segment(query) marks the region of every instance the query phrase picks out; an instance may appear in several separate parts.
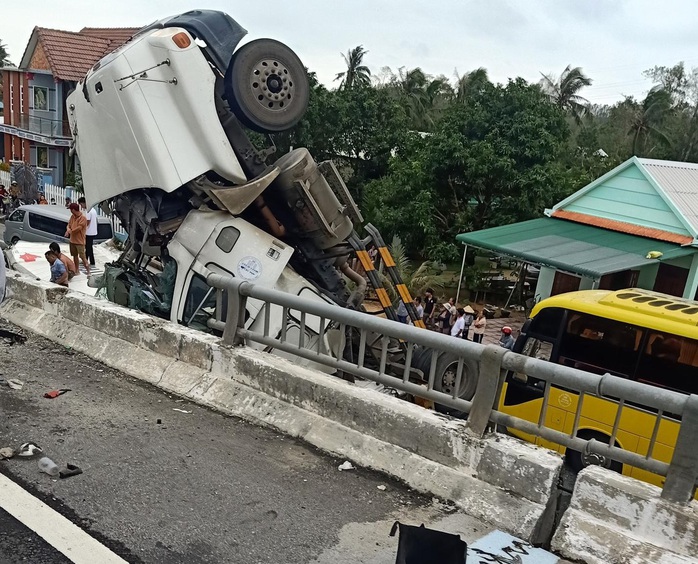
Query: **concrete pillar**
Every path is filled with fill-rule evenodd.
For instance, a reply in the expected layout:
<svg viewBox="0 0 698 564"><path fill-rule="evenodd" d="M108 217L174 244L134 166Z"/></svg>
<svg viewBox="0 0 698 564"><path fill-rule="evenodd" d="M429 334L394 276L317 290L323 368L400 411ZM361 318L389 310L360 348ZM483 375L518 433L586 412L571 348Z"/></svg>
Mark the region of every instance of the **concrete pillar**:
<svg viewBox="0 0 698 564"><path fill-rule="evenodd" d="M698 289L698 253L695 253L693 256L686 285L684 291L683 298L694 300Z"/></svg>
<svg viewBox="0 0 698 564"><path fill-rule="evenodd" d="M581 277L580 285L578 290L587 290L594 289L598 288L598 281L592 278L585 277Z"/></svg>
<svg viewBox="0 0 698 564"><path fill-rule="evenodd" d="M534 296L542 300L550 296L554 282L555 270L548 267L542 266L539 275Z"/></svg>

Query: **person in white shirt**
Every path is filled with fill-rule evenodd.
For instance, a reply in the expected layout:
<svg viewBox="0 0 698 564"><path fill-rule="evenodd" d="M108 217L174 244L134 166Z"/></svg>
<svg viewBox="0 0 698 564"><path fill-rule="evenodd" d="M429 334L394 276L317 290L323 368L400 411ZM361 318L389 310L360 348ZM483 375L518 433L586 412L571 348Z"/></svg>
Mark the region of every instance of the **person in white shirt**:
<svg viewBox="0 0 698 564"><path fill-rule="evenodd" d="M457 318L454 324L451 328L451 336L458 337L462 337L463 331L465 327L465 323L464 316L465 313L463 308L457 308Z"/></svg>
<svg viewBox="0 0 698 564"><path fill-rule="evenodd" d="M86 209L86 201L84 197L79 197L78 202L87 220L86 241L86 256L91 266L95 266L95 261L93 249L93 242L98 233L98 223L97 214L93 206L88 212Z"/></svg>
<svg viewBox="0 0 698 564"><path fill-rule="evenodd" d="M414 299L414 305L417 311L417 316L419 319L423 319L424 309L422 305L422 300L420 296L416 296Z"/></svg>

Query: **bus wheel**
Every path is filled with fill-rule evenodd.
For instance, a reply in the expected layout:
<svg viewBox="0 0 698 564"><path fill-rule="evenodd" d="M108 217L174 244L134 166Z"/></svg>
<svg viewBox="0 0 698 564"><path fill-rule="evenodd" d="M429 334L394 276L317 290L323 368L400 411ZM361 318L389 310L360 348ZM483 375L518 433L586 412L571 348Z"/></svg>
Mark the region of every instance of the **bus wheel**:
<svg viewBox="0 0 698 564"><path fill-rule="evenodd" d="M459 358L455 354L445 353L440 356L437 362L434 383L434 390L452 395L455 389L457 376ZM460 385L456 397L462 399L471 400L476 390L478 374L478 369L477 362L472 360L464 359L462 375ZM462 411L440 404L436 403L435 408L437 412L451 415L455 417L464 417L466 414Z"/></svg>
<svg viewBox="0 0 698 564"><path fill-rule="evenodd" d="M605 456L594 453L585 454L571 449L566 450L565 460L569 467L576 473L585 468L594 465L603 467L619 473L622 473L622 464ZM611 438L601 433L586 431L588 432L581 431L577 436L584 439L594 439L607 444Z"/></svg>

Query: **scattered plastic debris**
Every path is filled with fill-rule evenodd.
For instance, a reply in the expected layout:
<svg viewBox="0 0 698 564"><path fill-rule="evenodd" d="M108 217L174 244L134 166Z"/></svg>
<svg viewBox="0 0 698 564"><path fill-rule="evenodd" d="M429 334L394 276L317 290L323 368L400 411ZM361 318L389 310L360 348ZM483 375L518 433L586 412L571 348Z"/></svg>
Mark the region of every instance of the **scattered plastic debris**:
<svg viewBox="0 0 698 564"><path fill-rule="evenodd" d="M16 390L20 390L23 388L24 384L25 383L20 380L16 379L8 379L7 381L7 385L12 389Z"/></svg>
<svg viewBox="0 0 698 564"><path fill-rule="evenodd" d="M71 391L70 389L61 389L57 390L53 390L44 394L43 397L45 398L52 399Z"/></svg>
<svg viewBox="0 0 698 564"><path fill-rule="evenodd" d="M21 457L30 457L43 452L42 448L32 442L28 442L20 445L19 449L18 449L16 454Z"/></svg>
<svg viewBox="0 0 698 564"><path fill-rule="evenodd" d="M59 478L63 479L82 474L83 473L82 469L75 465L68 463L66 465L66 469L59 471Z"/></svg>
<svg viewBox="0 0 698 564"><path fill-rule="evenodd" d="M187 414L191 414L192 412L193 411L189 411L177 408L173 408L173 410L179 412Z"/></svg>
<svg viewBox="0 0 698 564"><path fill-rule="evenodd" d="M7 459L11 458L15 456L15 451L13 448L7 447L3 447L5 448L0 448L0 460L3 459Z"/></svg>
<svg viewBox="0 0 698 564"><path fill-rule="evenodd" d="M382 491L386 491L387 487L386 486L381 484L382 485L378 485L377 488L378 489Z"/></svg>
<svg viewBox="0 0 698 564"><path fill-rule="evenodd" d="M42 457L38 462L38 466L40 471L45 473L51 476L55 476L59 475L59 469L53 460L47 457Z"/></svg>
<svg viewBox="0 0 698 564"><path fill-rule="evenodd" d="M354 470L355 468L351 462L347 461L346 461L339 465L338 469L339 471L343 471Z"/></svg>

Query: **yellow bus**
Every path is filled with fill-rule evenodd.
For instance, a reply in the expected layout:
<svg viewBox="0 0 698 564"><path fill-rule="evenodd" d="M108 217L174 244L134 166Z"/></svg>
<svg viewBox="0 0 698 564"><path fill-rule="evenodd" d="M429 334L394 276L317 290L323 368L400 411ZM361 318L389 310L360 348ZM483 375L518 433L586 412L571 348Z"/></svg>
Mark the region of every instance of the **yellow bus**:
<svg viewBox="0 0 698 564"><path fill-rule="evenodd" d="M551 297L538 303L523 328L514 348L514 352L599 374L609 374L688 394L698 394L698 302L639 289L627 289L616 291L595 290L572 292ZM500 411L538 424L543 402L544 382L521 374L509 373L498 406ZM657 412L626 405L622 410L614 445L646 456L657 421ZM618 408L617 402L584 395L576 436L610 442ZM575 471L591 464L597 464L657 485L663 485L664 477L637 468L626 466L594 454L586 455L519 431L508 429L516 436L565 454L569 464ZM544 426L572 435L579 399L578 393L552 386ZM667 413L659 424L655 446L650 454L651 458L670 463L680 424Z"/></svg>

